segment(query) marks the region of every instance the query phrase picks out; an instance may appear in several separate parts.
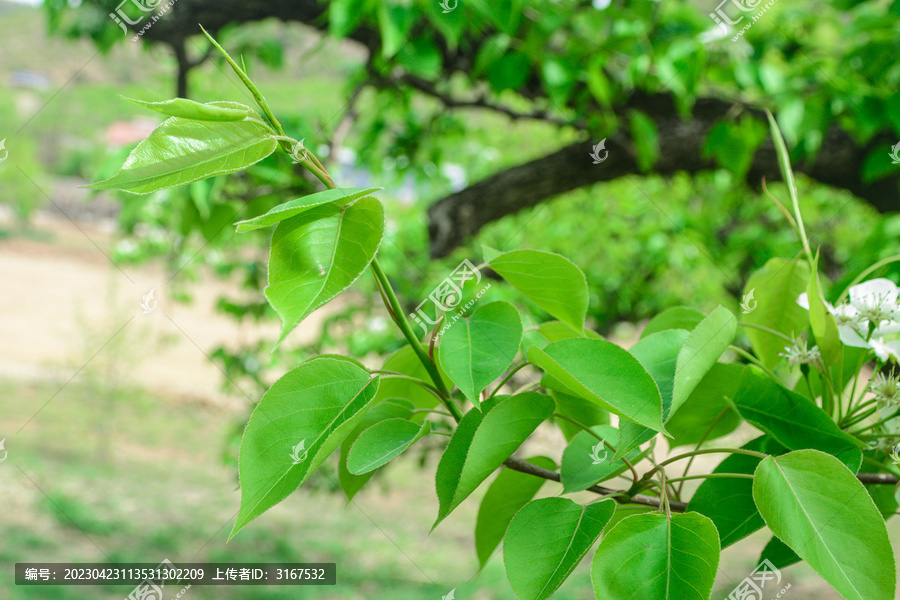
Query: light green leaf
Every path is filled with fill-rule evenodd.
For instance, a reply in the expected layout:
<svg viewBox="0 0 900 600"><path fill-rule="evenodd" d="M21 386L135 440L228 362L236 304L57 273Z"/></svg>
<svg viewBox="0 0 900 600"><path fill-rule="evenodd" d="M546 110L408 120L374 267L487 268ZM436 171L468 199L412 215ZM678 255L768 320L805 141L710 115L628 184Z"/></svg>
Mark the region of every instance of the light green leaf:
<svg viewBox="0 0 900 600"><path fill-rule="evenodd" d="M892 549L883 518L863 486L850 470L834 457L819 451L807 449L764 459L757 468L753 484L753 495L760 512L772 532L788 545L847 600L893 600L896 586L896 574Z"/></svg>
<svg viewBox="0 0 900 600"><path fill-rule="evenodd" d="M461 319L452 324L441 337L439 360L442 367L450 378L476 407L480 406L480 396L485 387L499 377L512 363L517 353L523 330L521 318L515 307L507 302L497 301L480 306L470 317Z"/></svg>
<svg viewBox="0 0 900 600"><path fill-rule="evenodd" d="M604 340L582 339L568 339L548 345L544 351L533 345L528 352L529 361L560 382L574 393L618 415L665 434L662 422L662 402L659 390L651 375L647 372L638 360L622 348Z"/></svg>
<svg viewBox="0 0 900 600"><path fill-rule="evenodd" d="M755 308L749 313L742 315L742 319L748 323L771 329L789 337L801 334L808 326L808 312L796 303L797 298L805 291L811 275L808 264L804 261L793 259L772 258L749 278L744 290L745 296L753 291L756 302ZM767 368L775 366L782 358L778 356L787 344L783 338L749 326L746 331L756 354Z"/></svg>
<svg viewBox="0 0 900 600"><path fill-rule="evenodd" d="M641 339L657 332L674 329L683 329L689 331L693 330L706 316L704 313L694 308L686 307L673 307L660 313L650 321L642 333Z"/></svg>
<svg viewBox="0 0 900 600"><path fill-rule="evenodd" d="M345 208L332 204L319 205L278 224L272 239L268 269L269 276L265 296L282 319L283 327L278 343L308 315L347 289L366 269L376 254L384 233L384 214L382 204L373 197L366 197Z"/></svg>
<svg viewBox="0 0 900 600"><path fill-rule="evenodd" d="M285 374L265 393L252 414L242 438L239 466L241 490L241 507L230 537L262 513L284 499L305 481L340 444L361 419L376 393L379 379L351 362L327 358L321 358L304 363Z"/></svg>
<svg viewBox="0 0 900 600"><path fill-rule="evenodd" d="M548 393L554 400L556 404L555 413L569 418L586 427L591 427L595 425L610 425L610 417L608 412L596 404L583 398L549 388ZM557 422L567 441L569 441L583 429L564 419L556 419Z"/></svg>
<svg viewBox="0 0 900 600"><path fill-rule="evenodd" d="M671 409L677 362L680 352L689 336L689 332L681 329L672 329L655 333L641 339L629 351L642 365L653 378L659 389L662 401L662 413L664 422L668 417ZM653 438L656 434L655 430L647 428L626 420L621 420L619 424L619 443L616 448L615 459L623 457L633 449Z"/></svg>
<svg viewBox="0 0 900 600"><path fill-rule="evenodd" d="M671 408L672 413L676 412L684 403L696 387L733 341L737 326L737 322L733 314L720 305L692 331L678 354Z"/></svg>
<svg viewBox="0 0 900 600"><path fill-rule="evenodd" d="M741 415L760 430L771 435L781 444L791 450L812 448L826 452L837 457L856 473L863 459L860 449L864 444L854 437L842 431L832 419L812 401L776 383L755 367L747 366L742 374L734 403Z"/></svg>
<svg viewBox="0 0 900 600"><path fill-rule="evenodd" d="M563 486L563 493L570 493L583 490L621 474L628 468L623 460L616 460L607 446L588 431L582 431L573 438L564 451L560 471L560 480ZM615 449L619 444L619 432L613 426L601 425L590 429ZM646 455L635 449L626 457L633 465Z"/></svg>
<svg viewBox="0 0 900 600"><path fill-rule="evenodd" d="M268 127L260 122L250 120L229 122L196 121L172 116L158 127L130 153L119 172L111 178L85 187L92 189L116 189L138 194L143 194L186 184L215 176L239 171L267 157L275 151L277 143Z"/></svg>
<svg viewBox="0 0 900 600"><path fill-rule="evenodd" d="M242 233L273 225L319 205L339 202L344 205L383 188L348 188L346 189L330 189L312 194L278 205L262 215L235 223L237 233Z"/></svg>
<svg viewBox="0 0 900 600"><path fill-rule="evenodd" d="M420 425L401 418L395 418L382 421L373 425L361 433L350 449L347 459L347 467L349 472L355 475L362 475L372 471L386 464L398 456L418 440L431 431L431 422L426 420Z"/></svg>
<svg viewBox="0 0 900 600"><path fill-rule="evenodd" d="M160 102L149 102L120 96L126 100L143 107L169 116L202 121L240 121L249 116L254 115L258 116L250 107L236 103L228 103L224 106L219 103L202 104L188 99L178 98Z"/></svg>
<svg viewBox="0 0 900 600"><path fill-rule="evenodd" d="M732 404L744 366L739 364L716 363L704 377L685 402L666 422L666 427L674 437L670 443L671 447L698 444L702 439L714 440L734 431L742 423L742 418Z"/></svg>
<svg viewBox="0 0 900 600"><path fill-rule="evenodd" d="M536 500L524 506L511 521L505 537L503 552L508 579L515 592L522 600L543 600L551 596L568 577L597 540L616 510L616 502L611 499L582 506L568 499L555 497Z"/></svg>
<svg viewBox="0 0 900 600"><path fill-rule="evenodd" d="M516 513L531 500L547 480L507 468L501 471L489 487L482 500L478 513L475 530L475 543L480 569L484 568L494 551L502 540L509 524ZM550 458L540 456L527 459L530 463L548 470L555 471L557 466Z"/></svg>
<svg viewBox="0 0 900 600"><path fill-rule="evenodd" d="M554 321L542 322L538 327L538 332L551 343L554 342L575 337L586 337L594 339L603 339L600 335L593 331L588 329L584 329L580 331L574 329L570 326L560 321Z"/></svg>
<svg viewBox="0 0 900 600"><path fill-rule="evenodd" d="M580 269L567 259L557 254L533 250L518 250L502 254L490 260L490 267L515 288L549 314L579 331L583 330L588 304L588 290L586 280Z"/></svg>
<svg viewBox="0 0 900 600"><path fill-rule="evenodd" d="M355 495L370 479L376 471L371 471L363 475L354 475L347 469L347 459L352 445L365 430L377 423L391 418L412 419L414 406L410 401L399 398L393 398L383 399L382 393L389 382L399 380L382 378L377 393L365 415L341 443L338 470L339 482L348 499L352 500Z"/></svg>
<svg viewBox="0 0 900 600"><path fill-rule="evenodd" d="M495 397L483 403L481 411L470 409L459 423L438 465L436 475L436 486L440 509L434 528L467 497L527 439L543 421L549 418L553 411L554 403L548 396L532 392L511 396Z"/></svg>
<svg viewBox="0 0 900 600"><path fill-rule="evenodd" d="M829 366L837 364L841 360L842 352L842 347L835 318L827 309L819 281L818 268L819 253L817 252L813 264L813 271L807 285L807 294L809 305L809 318L812 331L825 363Z"/></svg>
<svg viewBox="0 0 900 600"><path fill-rule="evenodd" d="M591 574L596 597L609 600L709 600L716 574L720 554L718 533L712 521L700 514L690 512L668 516L658 513L638 514L622 520L604 536L593 559Z"/></svg>

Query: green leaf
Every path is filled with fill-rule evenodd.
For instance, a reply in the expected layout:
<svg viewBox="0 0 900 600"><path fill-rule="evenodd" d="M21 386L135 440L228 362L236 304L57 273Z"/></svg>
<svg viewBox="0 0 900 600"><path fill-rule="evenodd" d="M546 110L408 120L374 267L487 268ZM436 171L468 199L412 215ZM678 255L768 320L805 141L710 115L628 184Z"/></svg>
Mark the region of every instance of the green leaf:
<svg viewBox="0 0 900 600"><path fill-rule="evenodd" d="M709 600L715 578L720 553L718 533L712 521L700 514L691 512L668 516L658 513L638 514L622 520L604 536L593 559L591 574L596 597L609 600Z"/></svg>
<svg viewBox="0 0 900 600"><path fill-rule="evenodd" d="M554 342L575 337L587 337L595 339L602 339L601 336L592 330L586 329L579 331L560 321L548 321L538 325L538 332L550 342Z"/></svg>
<svg viewBox="0 0 900 600"><path fill-rule="evenodd" d="M420 425L401 418L394 418L382 421L373 425L364 431L353 444L347 457L347 468L351 474L360 475L370 472L386 464L398 456L418 440L431 431L431 422L426 420Z"/></svg>
<svg viewBox="0 0 900 600"><path fill-rule="evenodd" d="M528 352L529 360L576 394L620 416L660 432L664 432L662 421L662 401L657 384L636 358L620 347L604 340L582 339L575 338L553 343L542 350L533 345Z"/></svg>
<svg viewBox="0 0 900 600"><path fill-rule="evenodd" d="M586 427L591 427L595 425L610 425L609 412L594 403L577 396L556 390L550 389L549 394L554 400L556 404L555 413L569 418ZM583 429L564 419L557 419L557 422L567 441L569 441Z"/></svg>
<svg viewBox="0 0 900 600"><path fill-rule="evenodd" d="M272 239L268 269L268 285L265 289L265 296L281 318L283 326L278 343L309 314L340 294L357 279L373 260L383 236L384 228L384 216L382 204L373 197L364 197L348 207L340 207L335 204L320 205L278 224Z"/></svg>
<svg viewBox="0 0 900 600"><path fill-rule="evenodd" d="M498 378L511 365L517 354L523 331L521 318L515 307L507 302L497 301L480 306L470 317L461 319L452 324L441 337L439 363L450 378L476 407L480 406L480 396L485 387Z"/></svg>
<svg viewBox="0 0 900 600"><path fill-rule="evenodd" d="M584 322L588 306L588 290L585 276L571 261L557 254L533 250L515 250L493 258L490 262L490 267L515 288L549 314L579 331L584 330Z"/></svg>
<svg viewBox="0 0 900 600"><path fill-rule="evenodd" d="M760 556L759 563L761 563L765 560L769 560L776 569L781 569L801 561L800 557L777 537L773 536L765 546Z"/></svg>
<svg viewBox="0 0 900 600"><path fill-rule="evenodd" d="M744 366L739 364L716 363L704 377L682 406L670 416L666 424L668 431L674 436L670 443L671 448L687 445L695 445L703 439L714 440L734 431L742 423L742 418L731 402L735 396Z"/></svg>
<svg viewBox="0 0 900 600"><path fill-rule="evenodd" d="M228 122L196 121L172 116L158 127L132 151L117 174L111 178L84 187L92 189L116 189L138 194L142 194L187 184L214 176L237 172L267 157L275 151L277 143L268 127L261 123L251 120Z"/></svg>
<svg viewBox="0 0 900 600"><path fill-rule="evenodd" d="M257 114L250 107L236 103L228 103L224 107L218 103L203 104L188 99L178 98L160 102L148 102L120 96L126 100L143 107L169 116L202 121L240 121L249 116Z"/></svg>
<svg viewBox="0 0 900 600"><path fill-rule="evenodd" d="M673 307L660 313L650 321L642 333L641 339L657 332L674 329L683 329L689 331L693 330L706 316L704 313L696 309L688 307Z"/></svg>
<svg viewBox="0 0 900 600"><path fill-rule="evenodd" d="M860 449L863 444L854 437L842 431L833 420L812 401L778 384L754 367L748 366L742 374L734 403L741 415L760 430L773 436L777 441L790 450L812 448L826 452L837 457L856 473L863 459Z"/></svg>
<svg viewBox="0 0 900 600"><path fill-rule="evenodd" d="M239 466L241 490L241 507L230 537L262 513L284 499L305 481L338 446L359 422L375 395L379 380L351 362L329 358L320 358L302 364L285 374L265 393L252 414L242 438Z"/></svg>
<svg viewBox="0 0 900 600"><path fill-rule="evenodd" d="M402 398L407 400L419 409L429 409L438 405L439 401L436 396L419 385L407 379L391 377L383 377L376 400L391 398ZM395 372L415 378L430 385L434 385L427 371L418 358L411 346L407 345L402 347L387 358L383 364L382 370ZM424 413L419 413L411 418L411 420L424 419ZM442 377L448 388L453 385L447 377Z"/></svg>
<svg viewBox="0 0 900 600"><path fill-rule="evenodd" d="M568 499L555 497L536 500L527 504L515 515L507 530L503 551L507 575L514 592L524 600L542 600L551 596L567 578L597 540L616 510L616 502L611 499L582 506Z"/></svg>
<svg viewBox="0 0 900 600"><path fill-rule="evenodd" d="M801 334L808 326L808 312L795 302L806 289L811 274L808 264L804 261L793 259L772 258L749 278L744 290L745 296L752 292L757 302L756 307L749 313L743 315L743 320L748 323L774 330L789 337ZM786 343L783 338L755 328L747 327L746 332L756 354L766 367L773 367L782 359L777 355L783 351Z"/></svg>
<svg viewBox="0 0 900 600"><path fill-rule="evenodd" d="M547 480L507 468L502 470L491 484L483 498L478 512L475 530L475 543L480 569L484 568L494 551L502 540L509 524L516 513L531 500ZM556 470L556 465L550 458L540 456L527 459L530 463L548 470Z"/></svg>
<svg viewBox="0 0 900 600"><path fill-rule="evenodd" d="M387 1L378 2L378 24L381 32L382 58L389 58L395 55L403 46L406 42L409 31L413 23L414 18L411 8L406 6Z"/></svg>
<svg viewBox="0 0 900 600"><path fill-rule="evenodd" d="M440 506L439 515L432 529L438 524L467 497L525 441L553 412L554 404L548 396L532 392L511 396L495 397L482 404L482 411L471 410L464 415L441 458L436 471L436 487Z"/></svg>
<svg viewBox="0 0 900 600"><path fill-rule="evenodd" d="M623 460L616 460L610 450L593 435L587 431L580 431L572 440L565 449L561 463L560 476L564 494L583 490L621 474L628 468ZM599 425L590 429L615 449L619 444L619 431L608 425ZM642 458L640 451L636 450L627 455L627 459L633 464Z"/></svg>
<svg viewBox="0 0 900 600"><path fill-rule="evenodd" d="M505 54L493 62L488 68L488 81L495 92L501 92L507 89L517 89L526 83L531 73L531 65L528 56L518 51L513 50Z"/></svg>
<svg viewBox="0 0 900 600"><path fill-rule="evenodd" d="M641 339L629 351L642 365L652 377L657 385L661 396L663 421L667 419L671 409L676 369L676 362L681 350L689 336L689 331L674 329L655 333ZM621 420L619 424L619 443L616 448L615 459L621 458L633 449L653 438L656 434L655 430L640 426L627 420Z"/></svg>
<svg viewBox="0 0 900 600"><path fill-rule="evenodd" d="M346 189L330 189L312 194L278 205L262 215L235 223L237 233L242 233L274 225L319 205L339 202L343 205L384 188L348 188Z"/></svg>
<svg viewBox="0 0 900 600"><path fill-rule="evenodd" d="M704 481L697 489L689 502L688 509L704 515L711 519L717 528L723 549L763 527L765 524L757 509L752 492L752 480L736 478L712 478ZM754 456L739 454L729 455L714 469L712 473L735 473L752 475L755 471L762 459ZM769 436L763 435L749 442L741 448L771 454L782 454L788 451Z"/></svg>
<svg viewBox="0 0 900 600"><path fill-rule="evenodd" d="M737 327L737 321L733 314L719 305L713 312L694 328L685 342L678 355L671 409L673 413L682 406L703 378L717 362L733 340Z"/></svg>
<svg viewBox="0 0 900 600"><path fill-rule="evenodd" d="M813 270L806 289L809 305L809 318L812 331L825 363L829 366L837 364L841 359L842 347L835 319L826 307L819 280L818 271L818 263L819 255L818 250L813 263Z"/></svg>
<svg viewBox="0 0 900 600"><path fill-rule="evenodd" d="M389 382L399 380L382 378L378 390L370 408L366 412L363 418L342 442L340 448L340 457L338 469L339 482L348 499L352 500L355 495L370 479L376 471L371 471L363 475L354 475L347 469L347 459L352 445L364 431L375 424L387 419L398 418L409 420L413 417L414 405L409 401L399 398L382 399L383 390Z"/></svg>
<svg viewBox="0 0 900 600"><path fill-rule="evenodd" d="M834 457L819 451L807 449L763 460L756 471L753 484L753 495L760 512L771 530L803 559L847 600L894 600L896 576L892 549L883 518L863 486L849 469Z"/></svg>

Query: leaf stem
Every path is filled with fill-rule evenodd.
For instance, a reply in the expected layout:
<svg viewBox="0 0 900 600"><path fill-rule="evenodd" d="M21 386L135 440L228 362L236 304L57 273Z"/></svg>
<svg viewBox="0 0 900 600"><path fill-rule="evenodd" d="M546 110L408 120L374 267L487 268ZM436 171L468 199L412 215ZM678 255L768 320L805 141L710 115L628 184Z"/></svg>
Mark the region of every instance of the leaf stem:
<svg viewBox="0 0 900 600"><path fill-rule="evenodd" d="M552 416L565 420L587 432L604 444L604 446L615 454L617 452L617 448L613 446L601 436L588 427L573 419L565 415L554 412ZM631 472L633 477L633 483L636 483L640 477L633 465L624 455L621 459Z"/></svg>

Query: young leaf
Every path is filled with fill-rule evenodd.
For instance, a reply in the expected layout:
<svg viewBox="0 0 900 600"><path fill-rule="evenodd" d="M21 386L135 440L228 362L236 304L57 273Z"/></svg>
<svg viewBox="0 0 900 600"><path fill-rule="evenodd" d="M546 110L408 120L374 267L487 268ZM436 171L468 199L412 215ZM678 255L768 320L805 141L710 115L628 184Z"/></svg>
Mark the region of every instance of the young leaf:
<svg viewBox="0 0 900 600"><path fill-rule="evenodd" d="M507 302L498 301L482 305L468 318L461 319L452 324L441 338L439 360L442 367L450 378L476 407L480 406L480 396L485 387L499 377L512 363L517 353L523 330L521 318L515 307Z"/></svg>
<svg viewBox="0 0 900 600"><path fill-rule="evenodd" d="M583 330L588 304L588 290L585 276L571 261L557 254L533 250L517 250L501 254L490 261L490 267L521 293L551 315L579 331Z"/></svg>
<svg viewBox="0 0 900 600"><path fill-rule="evenodd" d="M668 417L671 409L677 361L680 352L689 336L689 332L681 329L671 329L652 334L638 341L629 351L643 366L653 378L659 388L662 401L662 413L664 422ZM618 459L628 454L631 450L648 441L656 435L656 431L622 419L619 424L619 441L614 458Z"/></svg>
<svg viewBox="0 0 900 600"><path fill-rule="evenodd" d="M338 202L344 205L383 188L348 188L346 189L330 189L312 194L278 205L262 215L235 223L237 233L242 233L273 225L319 205Z"/></svg>
<svg viewBox="0 0 900 600"><path fill-rule="evenodd" d="M467 497L525 441L553 412L554 403L548 396L532 392L527 392L510 397L495 397L482 404L482 411L470 410L461 420L438 464L436 475L436 488L440 506L439 515L433 527L434 528Z"/></svg>
<svg viewBox="0 0 900 600"><path fill-rule="evenodd" d="M817 252L813 264L813 271L806 289L809 306L809 318L812 331L825 363L829 366L837 364L841 359L842 347L835 318L827 309L819 281L818 268L819 253Z"/></svg>
<svg viewBox="0 0 900 600"><path fill-rule="evenodd" d="M321 358L304 363L285 374L265 393L250 418L242 439L239 464L241 491L241 507L230 537L262 513L284 499L310 476L352 430L363 416L377 390L379 380L351 362L329 358Z"/></svg>
<svg viewBox="0 0 900 600"><path fill-rule="evenodd" d="M230 103L224 106L215 103L203 104L188 99L178 98L160 102L149 102L123 97L125 100L154 111L165 115L187 119L206 121L240 121L247 117L256 114L251 108L237 103Z"/></svg>
<svg viewBox="0 0 900 600"><path fill-rule="evenodd" d="M856 473L863 459L860 448L863 444L854 437L844 432L812 401L778 384L754 367L748 366L742 375L734 403L741 415L760 430L771 435L781 444L791 450L814 448L836 456Z"/></svg>
<svg viewBox="0 0 900 600"><path fill-rule="evenodd" d="M769 528L847 600L894 600L896 575L892 550L883 518L863 486L850 470L834 457L819 451L807 449L764 459L757 468L753 484L753 495L760 512Z"/></svg>
<svg viewBox="0 0 900 600"><path fill-rule="evenodd" d="M666 423L667 430L675 437L670 443L672 448L687 445L695 445L703 439L714 440L734 431L742 423L742 418L731 402L735 396L744 365L729 363L716 363L704 377L682 406L670 416Z"/></svg>
<svg viewBox="0 0 900 600"><path fill-rule="evenodd" d="M355 475L362 475L372 471L386 464L398 456L418 440L431 431L431 422L427 420L420 425L401 418L395 418L382 421L373 425L364 431L353 444L347 458L347 467L349 472Z"/></svg>
<svg viewBox="0 0 900 600"><path fill-rule="evenodd" d="M547 480L507 468L501 471L489 487L483 498L478 511L475 530L475 543L480 569L484 568L494 551L502 540L509 524L516 513L531 500ZM527 459L530 463L548 470L556 470L556 464L547 457L539 456Z"/></svg>
<svg viewBox="0 0 900 600"><path fill-rule="evenodd" d="M591 574L596 597L609 600L709 600L715 578L720 553L718 533L712 521L700 514L690 512L668 516L658 513L638 514L622 520L604 536L593 559Z"/></svg>
<svg viewBox="0 0 900 600"><path fill-rule="evenodd" d="M144 194L190 183L211 177L240 171L272 154L278 145L268 127L260 123L248 120L231 122L195 121L172 116L158 127L132 151L117 174L111 178L84 187L92 189L116 189L138 194Z"/></svg>
<svg viewBox="0 0 900 600"><path fill-rule="evenodd" d="M599 537L616 510L616 502L611 499L582 506L568 499L555 497L536 500L524 506L511 521L505 537L503 553L508 578L513 589L522 600L543 600L551 596L567 578Z"/></svg>
<svg viewBox="0 0 900 600"><path fill-rule="evenodd" d="M752 274L745 287L745 294L753 292L757 303L751 313L742 315L744 322L774 330L787 336L797 336L807 329L808 323L807 311L797 304L796 300L805 291L811 275L807 262L793 259L772 258L760 269ZM772 367L782 360L778 354L782 352L786 344L784 339L765 331L751 327L745 330L756 354L766 367Z"/></svg>
<svg viewBox="0 0 900 600"><path fill-rule="evenodd" d="M374 475L375 471L371 471L362 475L353 475L347 468L347 460L351 446L364 431L375 424L388 419L395 418L410 420L413 416L414 405L410 401L399 398L393 398L383 399L384 389L389 382L399 380L382 378L378 390L370 408L366 412L363 418L341 443L338 470L339 482L348 499L352 500L355 495L369 480Z"/></svg>
<svg viewBox="0 0 900 600"><path fill-rule="evenodd" d="M679 352L675 374L671 411L676 412L684 403L696 387L733 341L737 326L737 321L732 313L720 305L707 317L693 329Z"/></svg>
<svg viewBox="0 0 900 600"><path fill-rule="evenodd" d="M662 417L662 401L657 384L636 358L620 347L604 340L584 339L568 339L548 345L543 351L534 345L528 351L529 360L576 394L595 403L611 412L657 431L663 432Z"/></svg>
<svg viewBox="0 0 900 600"><path fill-rule="evenodd" d="M373 197L366 197L345 208L332 203L317 206L278 224L272 239L268 269L268 284L264 294L283 321L283 327L278 343L308 315L347 289L362 273L374 258L383 236L384 228L384 214L382 204Z"/></svg>
<svg viewBox="0 0 900 600"><path fill-rule="evenodd" d="M711 478L704 481L695 492L689 503L688 509L704 515L711 519L719 532L722 548L727 547L761 528L765 524L756 507L752 492L752 480L737 478ZM733 454L725 458L712 473L736 473L753 475L762 459L751 455ZM769 436L763 435L749 442L741 448L771 454L782 454L788 451Z"/></svg>

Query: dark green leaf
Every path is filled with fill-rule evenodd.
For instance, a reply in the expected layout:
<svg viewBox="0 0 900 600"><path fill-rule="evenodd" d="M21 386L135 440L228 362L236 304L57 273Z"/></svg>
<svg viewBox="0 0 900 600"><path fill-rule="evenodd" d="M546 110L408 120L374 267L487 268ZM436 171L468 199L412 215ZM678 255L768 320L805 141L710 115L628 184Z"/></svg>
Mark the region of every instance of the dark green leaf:
<svg viewBox="0 0 900 600"><path fill-rule="evenodd" d="M372 471L386 464L398 456L419 439L431 432L431 422L426 420L420 425L400 417L379 422L362 432L351 448L347 458L347 467L349 472L356 475L362 475Z"/></svg>

